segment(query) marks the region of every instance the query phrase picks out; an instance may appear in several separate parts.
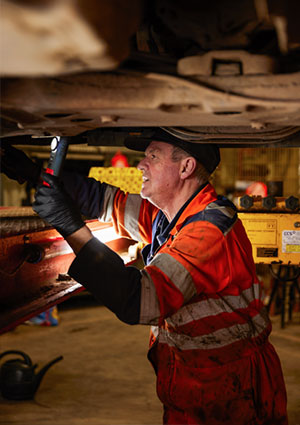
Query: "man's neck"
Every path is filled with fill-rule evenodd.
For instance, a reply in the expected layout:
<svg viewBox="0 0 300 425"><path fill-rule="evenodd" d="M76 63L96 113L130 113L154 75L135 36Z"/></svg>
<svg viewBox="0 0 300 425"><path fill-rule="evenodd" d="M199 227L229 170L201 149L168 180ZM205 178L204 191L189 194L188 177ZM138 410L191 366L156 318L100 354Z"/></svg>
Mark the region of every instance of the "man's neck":
<svg viewBox="0 0 300 425"><path fill-rule="evenodd" d="M192 196L205 182L199 183L198 181L190 182L193 184L186 185L179 191L175 194L173 200L172 198L172 202L170 202L164 207L166 208L160 208L163 212L164 214L167 218L170 223L174 217L175 217L177 213L181 208Z"/></svg>

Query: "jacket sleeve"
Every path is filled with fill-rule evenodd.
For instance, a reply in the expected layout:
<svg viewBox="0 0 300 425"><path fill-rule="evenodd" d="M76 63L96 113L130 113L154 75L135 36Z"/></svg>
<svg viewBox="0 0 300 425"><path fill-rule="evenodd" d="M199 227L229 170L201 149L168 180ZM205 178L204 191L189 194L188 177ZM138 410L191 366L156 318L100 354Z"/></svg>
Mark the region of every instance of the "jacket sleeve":
<svg viewBox="0 0 300 425"><path fill-rule="evenodd" d="M99 182L94 179L83 176L76 173L64 172L62 176L63 183L66 189L78 206L82 214L89 218L96 218L103 222L113 222L116 231L120 236L129 238L146 243L150 243L152 235L152 223L158 211L159 210L147 201L142 199L139 195L126 193L118 188L108 184Z"/></svg>
<svg viewBox="0 0 300 425"><path fill-rule="evenodd" d="M64 171L61 178L63 182L64 186L66 190L77 204L80 210L83 215L89 218L98 218L101 214L103 209L104 197L106 189L108 185L95 180L95 179L86 177L77 173L69 172Z"/></svg>
<svg viewBox="0 0 300 425"><path fill-rule="evenodd" d="M105 245L93 237L78 253L69 270L69 274L91 292L97 300L113 311L120 320L129 324L135 324L139 323L140 313L141 289L141 274L139 270L133 267L126 267L120 257Z"/></svg>

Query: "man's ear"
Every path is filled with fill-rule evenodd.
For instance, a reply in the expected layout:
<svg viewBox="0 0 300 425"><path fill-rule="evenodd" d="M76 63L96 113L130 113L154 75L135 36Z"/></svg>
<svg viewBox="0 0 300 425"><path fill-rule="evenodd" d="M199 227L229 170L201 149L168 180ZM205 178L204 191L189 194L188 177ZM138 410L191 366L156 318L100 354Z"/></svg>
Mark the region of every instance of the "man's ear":
<svg viewBox="0 0 300 425"><path fill-rule="evenodd" d="M191 176L195 170L197 165L197 162L195 158L190 156L191 157L186 157L181 161L180 174L180 178L184 180L185 179Z"/></svg>

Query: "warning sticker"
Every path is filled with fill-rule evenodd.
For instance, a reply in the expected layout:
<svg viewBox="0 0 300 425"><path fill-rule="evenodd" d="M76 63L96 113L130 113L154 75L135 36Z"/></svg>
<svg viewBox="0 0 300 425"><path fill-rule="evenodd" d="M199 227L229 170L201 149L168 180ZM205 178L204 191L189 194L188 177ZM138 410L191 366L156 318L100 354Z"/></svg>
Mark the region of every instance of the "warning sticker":
<svg viewBox="0 0 300 425"><path fill-rule="evenodd" d="M300 253L300 231L294 230L283 230L282 233L282 252L285 253Z"/></svg>

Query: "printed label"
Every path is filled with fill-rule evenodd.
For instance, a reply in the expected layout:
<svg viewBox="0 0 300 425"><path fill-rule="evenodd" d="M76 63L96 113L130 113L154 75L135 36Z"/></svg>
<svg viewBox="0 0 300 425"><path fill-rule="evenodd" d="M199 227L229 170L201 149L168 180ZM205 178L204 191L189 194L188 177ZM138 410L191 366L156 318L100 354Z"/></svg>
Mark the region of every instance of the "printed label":
<svg viewBox="0 0 300 425"><path fill-rule="evenodd" d="M246 232L250 240L253 245L264 245L262 246L276 245L277 241L277 221L273 219L242 219L243 223L245 227Z"/></svg>
<svg viewBox="0 0 300 425"><path fill-rule="evenodd" d="M282 252L285 253L300 253L300 231L294 230L283 230L282 233Z"/></svg>

